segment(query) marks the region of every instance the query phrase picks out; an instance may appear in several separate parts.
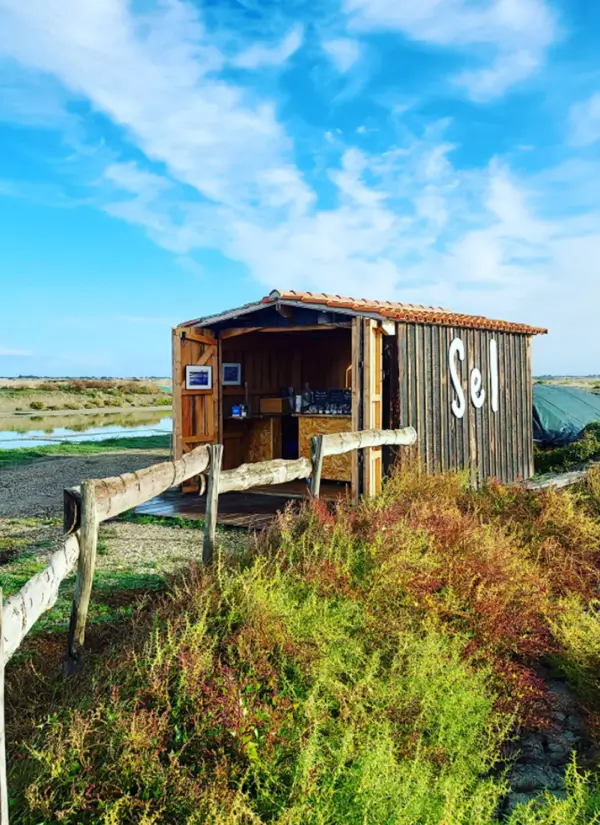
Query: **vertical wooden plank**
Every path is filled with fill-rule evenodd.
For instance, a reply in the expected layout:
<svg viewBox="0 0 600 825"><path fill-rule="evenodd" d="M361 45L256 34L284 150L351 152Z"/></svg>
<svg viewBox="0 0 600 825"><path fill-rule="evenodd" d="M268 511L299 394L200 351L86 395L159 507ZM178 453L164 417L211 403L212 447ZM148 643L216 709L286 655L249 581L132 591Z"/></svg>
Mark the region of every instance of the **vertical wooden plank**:
<svg viewBox="0 0 600 825"><path fill-rule="evenodd" d="M3 591L0 587L0 825L9 825L8 797L7 776L6 749L5 718L5 668L4 659L5 655L4 646L3 623Z"/></svg>
<svg viewBox="0 0 600 825"><path fill-rule="evenodd" d="M324 455L323 457L323 435L316 435L311 440L311 456L312 468L311 489L312 497L319 498Z"/></svg>
<svg viewBox="0 0 600 825"><path fill-rule="evenodd" d="M362 318L354 317L352 321L352 369L351 373L352 381L352 430L357 431L361 429L362 425L361 411L363 402L362 397L361 345L362 335ZM352 453L352 499L356 503L362 493L359 468L359 454L355 449Z"/></svg>
<svg viewBox="0 0 600 825"><path fill-rule="evenodd" d="M478 447L477 432L477 415L478 411L472 402L470 388L470 374L476 359L476 331L468 328L465 333L467 343L466 348L466 356L464 365L466 377L466 396L467 412L464 417L468 419L468 464L472 485L477 486L479 482L479 477L480 473Z"/></svg>
<svg viewBox="0 0 600 825"><path fill-rule="evenodd" d="M440 434L441 443L440 450L440 470L445 473L449 467L448 454L449 456L449 428L450 424L449 419L449 398L448 375L448 357L446 344L447 336L447 327L438 327L438 352L439 374L439 389L440 393L439 398Z"/></svg>
<svg viewBox="0 0 600 825"><path fill-rule="evenodd" d="M439 325L434 325L432 329L432 408L434 435L434 471L439 473L442 469L443 437L444 426L442 411L442 397L440 347L440 340L441 330Z"/></svg>
<svg viewBox="0 0 600 825"><path fill-rule="evenodd" d="M509 432L510 436L511 456L510 465L511 481L516 481L518 474L518 465L517 425L519 404L518 389L516 379L516 368L515 335L511 333L509 336L510 350L510 391L511 395L510 416L510 423Z"/></svg>
<svg viewBox="0 0 600 825"><path fill-rule="evenodd" d="M210 467L207 488L207 495L205 521L205 527L203 545L203 563L207 565L211 563L213 559L216 536L216 529L218 513L218 502L220 478L222 462L223 446L219 444L212 444L208 446L210 457Z"/></svg>
<svg viewBox="0 0 600 825"><path fill-rule="evenodd" d="M521 477L525 479L529 478L528 455L528 443L527 424L528 420L527 405L527 398L528 394L527 383L527 360L526 337L520 334L517 338L519 353L519 379L521 400L520 433L520 467Z"/></svg>
<svg viewBox="0 0 600 825"><path fill-rule="evenodd" d="M489 415L491 400L489 374L489 365L487 356L488 348L488 335L487 331L481 330L477 330L475 334L477 338L478 344L477 350L478 354L478 366L482 375L482 386L485 391L485 399L484 404L479 412L478 419L479 430L478 434L478 438L480 461L480 469L482 480L490 477L490 448L489 425Z"/></svg>
<svg viewBox="0 0 600 825"><path fill-rule="evenodd" d="M432 438L433 434L431 400L432 379L431 370L432 361L431 350L431 325L421 325L422 335L422 395L423 417L425 429L425 466L428 473L432 473L433 461L433 453Z"/></svg>
<svg viewBox="0 0 600 825"><path fill-rule="evenodd" d="M181 340L179 328L172 329L172 409L173 426L172 447L172 458L177 460L182 457L183 453L182 418L182 396L181 396L183 376L181 357Z"/></svg>
<svg viewBox="0 0 600 825"><path fill-rule="evenodd" d="M423 421L423 415L421 395L423 360L422 333L422 326L414 324L412 329L413 333L412 338L414 342L412 356L412 361L414 365L414 375L413 400L417 434L418 438L417 442L419 449L419 460L422 466L425 462L426 452L426 433Z"/></svg>
<svg viewBox="0 0 600 825"><path fill-rule="evenodd" d="M74 595L68 637L67 655L65 663L65 670L67 674L72 673L82 661L82 654L85 637L85 632L95 568L99 525L96 508L95 481L86 479L81 486L81 508L80 549Z"/></svg>
<svg viewBox="0 0 600 825"><path fill-rule="evenodd" d="M526 358L527 380L527 416L526 425L527 429L528 467L529 478L535 474L534 458L533 425L533 383L531 353L531 337L527 337L526 342Z"/></svg>

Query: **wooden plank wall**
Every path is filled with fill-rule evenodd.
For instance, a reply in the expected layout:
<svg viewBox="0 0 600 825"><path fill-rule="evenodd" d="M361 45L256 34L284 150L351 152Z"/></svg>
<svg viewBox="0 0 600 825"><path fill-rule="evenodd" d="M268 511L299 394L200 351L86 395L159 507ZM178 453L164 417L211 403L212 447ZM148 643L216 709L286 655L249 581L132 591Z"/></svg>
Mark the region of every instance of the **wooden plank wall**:
<svg viewBox="0 0 600 825"><path fill-rule="evenodd" d="M458 469L472 471L475 481L494 477L507 482L531 477L533 470L532 387L530 361L530 339L523 335L434 325L398 324L399 426L413 425L418 432L421 461L430 472ZM466 401L466 412L461 420L452 413L451 402L456 397L450 377L449 348L456 337L462 339L465 349L465 361L456 360ZM499 380L499 411L494 413L491 406L491 393L489 347L492 340L497 341ZM470 398L470 376L473 366L481 370L486 396L482 409L476 409Z"/></svg>
<svg viewBox="0 0 600 825"><path fill-rule="evenodd" d="M220 386L219 375L220 367L218 342L212 331L196 328L174 328L173 333L173 414L174 424L173 437L174 457L176 458L202 444L218 442L220 437ZM185 390L185 369L187 365L208 365L212 367L213 386L211 390Z"/></svg>

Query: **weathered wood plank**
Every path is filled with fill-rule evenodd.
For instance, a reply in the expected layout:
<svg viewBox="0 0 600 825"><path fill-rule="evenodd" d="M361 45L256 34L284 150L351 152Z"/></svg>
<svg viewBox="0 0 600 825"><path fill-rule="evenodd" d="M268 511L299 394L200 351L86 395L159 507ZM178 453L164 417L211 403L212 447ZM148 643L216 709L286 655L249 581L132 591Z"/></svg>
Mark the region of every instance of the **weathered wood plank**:
<svg viewBox="0 0 600 825"><path fill-rule="evenodd" d="M223 451L223 445L211 445L209 449L210 455L210 470L208 482L204 539L203 542L203 564L211 564L213 557L216 538L216 530L218 510L218 502L220 482Z"/></svg>
<svg viewBox="0 0 600 825"><path fill-rule="evenodd" d="M96 483L92 480L87 480L81 486L81 510L80 551L78 561L78 568L69 629L65 668L66 672L72 672L78 659L85 640L85 630L93 582L96 560L99 522L97 512Z"/></svg>
<svg viewBox="0 0 600 825"><path fill-rule="evenodd" d="M7 777L6 754L5 715L5 688L4 642L3 615L3 592L0 587L0 825L9 825L8 796Z"/></svg>
<svg viewBox="0 0 600 825"><path fill-rule="evenodd" d="M46 569L32 577L19 592L6 601L3 610L4 661L8 661L17 649L31 628L43 613L52 608L56 602L61 582L71 573L78 559L80 550L79 535L75 534L66 538L64 546L53 554Z"/></svg>
<svg viewBox="0 0 600 825"><path fill-rule="evenodd" d="M311 490L312 494L315 498L319 497L324 455L323 454L323 435L318 435L312 438L311 445L312 479Z"/></svg>
<svg viewBox="0 0 600 825"><path fill-rule="evenodd" d="M300 479L311 478L312 466L308 458L304 457L294 460L277 459L253 464L245 464L233 470L228 470L221 473L219 487L219 494L230 492L238 492L264 485L281 484Z"/></svg>
<svg viewBox="0 0 600 825"><path fill-rule="evenodd" d="M177 486L187 480L205 472L209 465L209 455L207 446L200 446L182 456L179 460L159 463L132 473L126 473L119 476L95 480L96 507L99 523L137 506L171 488ZM69 498L80 494L80 488L76 487L68 491ZM79 528L79 522L75 522L75 528ZM74 526L71 520L71 532Z"/></svg>
<svg viewBox="0 0 600 825"><path fill-rule="evenodd" d="M412 426L401 429L391 430L366 430L355 432L342 432L323 436L323 456L342 454L354 450L366 448L377 448L384 445L411 446L417 442L417 432Z"/></svg>

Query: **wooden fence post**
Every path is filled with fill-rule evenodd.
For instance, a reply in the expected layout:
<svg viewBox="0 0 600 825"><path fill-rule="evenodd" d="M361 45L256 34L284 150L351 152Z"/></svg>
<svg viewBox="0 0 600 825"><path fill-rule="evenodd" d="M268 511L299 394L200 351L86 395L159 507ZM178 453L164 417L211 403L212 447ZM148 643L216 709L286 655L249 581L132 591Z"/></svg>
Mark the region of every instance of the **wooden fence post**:
<svg viewBox="0 0 600 825"><path fill-rule="evenodd" d="M6 755L5 716L4 690L5 676L4 653L3 607L2 589L0 587L0 825L8 825L9 821L7 780Z"/></svg>
<svg viewBox="0 0 600 825"><path fill-rule="evenodd" d="M72 610L69 629L67 656L65 663L65 670L67 674L72 673L80 663L85 636L85 629L91 594L95 567L99 524L97 514L95 484L93 480L83 481L81 488L81 510L80 551Z"/></svg>
<svg viewBox="0 0 600 825"><path fill-rule="evenodd" d="M215 444L208 447L210 454L210 463L207 490L207 496L205 520L205 527L203 545L203 564L209 564L212 562L214 551L218 510L219 485L220 481L223 449L223 445Z"/></svg>
<svg viewBox="0 0 600 825"><path fill-rule="evenodd" d="M323 454L323 435L316 435L311 440L312 481L311 486L311 493L315 498L319 498L324 455Z"/></svg>

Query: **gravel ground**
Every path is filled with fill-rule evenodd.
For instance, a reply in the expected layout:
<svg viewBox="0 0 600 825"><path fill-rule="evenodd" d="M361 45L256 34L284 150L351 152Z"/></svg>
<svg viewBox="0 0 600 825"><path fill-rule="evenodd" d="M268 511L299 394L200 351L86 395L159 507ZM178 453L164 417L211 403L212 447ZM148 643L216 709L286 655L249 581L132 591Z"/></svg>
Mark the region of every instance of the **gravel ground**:
<svg viewBox="0 0 600 825"><path fill-rule="evenodd" d="M138 575L151 574L162 575L186 566L189 561L201 562L203 531L159 524L137 524L115 520L101 524L96 569L110 571L134 570ZM37 561L46 562L63 541L62 524L56 520L20 519L0 519L0 547L5 539L15 540L19 545L19 555L24 552L28 554L33 550ZM247 534L240 531L218 532L217 543L222 550L234 550L247 540ZM21 563L19 557L0 566L0 578L18 572Z"/></svg>
<svg viewBox="0 0 600 825"><path fill-rule="evenodd" d="M48 517L63 513L63 488L78 485L85 479L109 477L137 470L168 459L168 451L128 450L97 454L49 457L0 470L0 518Z"/></svg>
<svg viewBox="0 0 600 825"><path fill-rule="evenodd" d="M62 524L63 489L80 483L83 479L112 476L149 466L168 457L168 451L129 451L98 454L47 458L0 470L0 587L3 577L18 573L24 558L33 558L44 563L64 540ZM191 560L201 561L203 531L171 525L134 523L115 520L103 523L100 528L97 562L97 570L115 571L134 570L138 574L154 574L160 576L183 567ZM225 550L233 550L249 539L244 531L219 531L217 545Z"/></svg>

